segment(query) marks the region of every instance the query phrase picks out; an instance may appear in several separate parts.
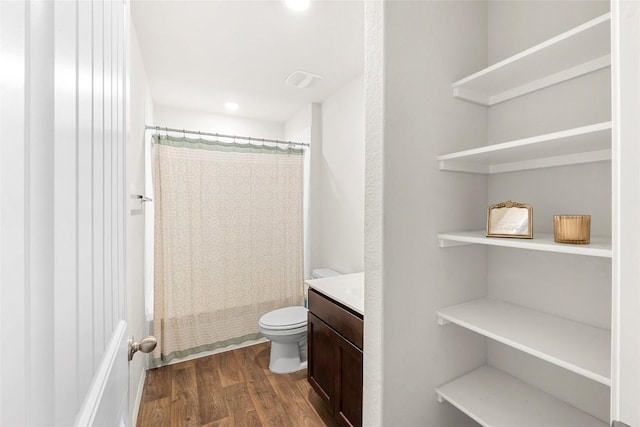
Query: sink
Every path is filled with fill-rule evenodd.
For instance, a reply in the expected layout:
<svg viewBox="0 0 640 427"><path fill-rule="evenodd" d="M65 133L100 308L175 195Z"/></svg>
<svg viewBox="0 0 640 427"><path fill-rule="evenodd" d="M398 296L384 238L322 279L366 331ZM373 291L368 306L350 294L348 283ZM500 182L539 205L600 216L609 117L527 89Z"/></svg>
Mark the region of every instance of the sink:
<svg viewBox="0 0 640 427"><path fill-rule="evenodd" d="M306 284L332 299L354 310L358 313L364 315L364 273L349 274L319 279L306 280Z"/></svg>

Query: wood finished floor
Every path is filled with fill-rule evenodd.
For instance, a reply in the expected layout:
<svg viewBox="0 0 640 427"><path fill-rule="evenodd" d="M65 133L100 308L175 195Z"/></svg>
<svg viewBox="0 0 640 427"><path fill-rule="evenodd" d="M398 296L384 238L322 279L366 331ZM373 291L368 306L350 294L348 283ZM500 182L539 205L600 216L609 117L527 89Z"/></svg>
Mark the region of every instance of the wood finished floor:
<svg viewBox="0 0 640 427"><path fill-rule="evenodd" d="M137 425L142 426L286 426L336 426L324 404L308 384L305 370L296 373L276 375L268 370L270 343L260 344L148 371L143 393Z"/></svg>

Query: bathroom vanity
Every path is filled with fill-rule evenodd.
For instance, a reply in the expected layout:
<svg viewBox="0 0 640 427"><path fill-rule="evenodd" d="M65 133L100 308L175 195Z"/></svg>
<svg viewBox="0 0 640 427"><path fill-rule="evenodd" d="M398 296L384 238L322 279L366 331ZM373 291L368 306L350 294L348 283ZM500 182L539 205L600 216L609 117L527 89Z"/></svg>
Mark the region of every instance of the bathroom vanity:
<svg viewBox="0 0 640 427"><path fill-rule="evenodd" d="M364 277L364 273L359 273L307 281L310 287L308 298L308 382L327 405L339 425L350 426L362 426L363 359Z"/></svg>

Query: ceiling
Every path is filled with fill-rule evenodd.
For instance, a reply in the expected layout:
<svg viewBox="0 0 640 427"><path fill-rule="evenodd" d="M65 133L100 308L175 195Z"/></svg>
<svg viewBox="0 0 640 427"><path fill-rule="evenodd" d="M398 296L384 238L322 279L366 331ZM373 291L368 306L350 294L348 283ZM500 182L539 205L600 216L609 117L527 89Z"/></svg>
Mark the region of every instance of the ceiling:
<svg viewBox="0 0 640 427"><path fill-rule="evenodd" d="M314 0L306 11L296 12L287 8L282 1L242 1L132 0L131 5L132 20L137 34L154 102L158 105L280 122L285 122L306 105L324 100L343 85L362 73L364 65L364 28L363 1L332 1ZM284 83L287 76L298 69L324 76L315 86L305 89L291 88ZM238 103L240 108L232 114L223 105L230 101Z"/></svg>

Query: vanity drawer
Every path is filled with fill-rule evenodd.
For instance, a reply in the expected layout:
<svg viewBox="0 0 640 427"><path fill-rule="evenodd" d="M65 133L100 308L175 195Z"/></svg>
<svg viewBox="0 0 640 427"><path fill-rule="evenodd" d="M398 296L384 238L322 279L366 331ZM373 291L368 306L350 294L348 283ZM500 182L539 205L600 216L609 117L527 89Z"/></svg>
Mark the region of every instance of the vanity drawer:
<svg viewBox="0 0 640 427"><path fill-rule="evenodd" d="M363 319L348 309L343 306L311 288L309 291L308 301L309 311L319 318L360 349L363 349Z"/></svg>

